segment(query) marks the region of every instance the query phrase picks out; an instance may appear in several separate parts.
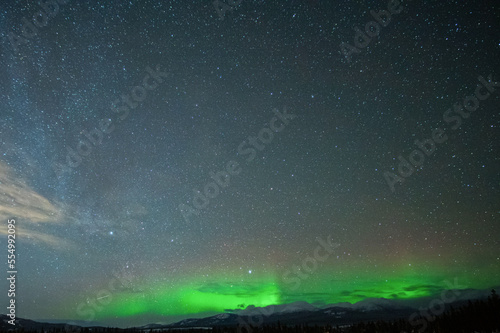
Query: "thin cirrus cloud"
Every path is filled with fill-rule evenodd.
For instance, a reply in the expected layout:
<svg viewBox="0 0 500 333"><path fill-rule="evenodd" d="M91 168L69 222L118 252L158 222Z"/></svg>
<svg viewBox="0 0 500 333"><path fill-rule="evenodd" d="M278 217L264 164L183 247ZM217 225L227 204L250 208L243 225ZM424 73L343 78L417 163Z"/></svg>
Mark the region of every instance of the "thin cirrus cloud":
<svg viewBox="0 0 500 333"><path fill-rule="evenodd" d="M62 223L64 214L62 213L62 209L38 193L29 186L24 179L15 175L9 167L0 162L0 220L5 222L9 219L15 219L17 223L16 226L16 235L18 238L35 242L40 242L55 248L59 247L66 248L70 246L68 242L61 238L53 236L49 234L34 230L35 224L44 223ZM0 234L4 235L7 234L7 228L0 228Z"/></svg>

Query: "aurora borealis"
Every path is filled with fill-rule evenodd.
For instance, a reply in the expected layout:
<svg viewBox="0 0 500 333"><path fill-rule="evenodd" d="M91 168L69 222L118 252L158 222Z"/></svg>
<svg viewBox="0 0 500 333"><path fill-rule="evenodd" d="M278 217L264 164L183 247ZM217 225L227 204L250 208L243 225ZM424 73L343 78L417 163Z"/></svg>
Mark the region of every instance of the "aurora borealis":
<svg viewBox="0 0 500 333"><path fill-rule="evenodd" d="M95 323L126 327L241 311L249 308L303 302L318 306L383 298L419 305L450 288L473 294L500 286L500 166L499 139L500 113L500 12L499 3L463 1L406 1L389 6L387 1L242 1L233 8L215 9L212 0L156 1L72 0L41 6L35 1L14 1L0 5L0 87L0 252L7 255L7 219L16 218L17 317L36 320ZM398 172L399 155L406 158L439 127L447 136L404 181L389 185L383 174ZM366 46L354 36L388 8L400 8ZM488 95L472 113L457 109L452 127L444 117L476 90ZM360 48L347 61L340 46L348 43ZM7 305L7 280L0 283L0 306Z"/></svg>

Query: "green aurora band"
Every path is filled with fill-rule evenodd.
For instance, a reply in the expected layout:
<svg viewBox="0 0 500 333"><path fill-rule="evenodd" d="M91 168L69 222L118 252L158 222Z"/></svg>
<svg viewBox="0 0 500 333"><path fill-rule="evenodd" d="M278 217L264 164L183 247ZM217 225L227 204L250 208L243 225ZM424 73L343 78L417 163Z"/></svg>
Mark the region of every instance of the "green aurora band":
<svg viewBox="0 0 500 333"><path fill-rule="evenodd" d="M487 288L495 283L494 275L489 279L478 280L462 274L437 275L419 274L417 268L402 268L399 273L385 274L386 279L378 272L349 272L350 278L336 279L333 272L317 272L300 281L300 286L294 290L291 283L286 282L276 276L250 276L243 277L239 274L235 274L232 279L227 277L212 278L208 280L204 278L185 280L176 284L169 282L147 282L140 291L123 290L114 292L108 300L101 302L101 310L96 312L96 319L119 318L144 314L152 314L168 316L175 315L183 315L212 312L226 312L230 309L244 309L251 305L258 307L291 303L297 301L305 301L312 304L330 304L342 302L356 303L368 298L407 299L415 299L423 297L437 295L458 279L460 286L471 288ZM447 279L451 284L444 283Z"/></svg>

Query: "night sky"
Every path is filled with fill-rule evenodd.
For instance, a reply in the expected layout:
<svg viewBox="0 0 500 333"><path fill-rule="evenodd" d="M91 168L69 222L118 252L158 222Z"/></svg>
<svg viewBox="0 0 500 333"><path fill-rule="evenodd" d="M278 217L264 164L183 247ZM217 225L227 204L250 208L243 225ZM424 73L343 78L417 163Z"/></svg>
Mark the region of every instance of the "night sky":
<svg viewBox="0 0 500 333"><path fill-rule="evenodd" d="M500 5L494 1L433 1L418 2L297 0L293 1L221 1L217 9L211 0L145 1L62 1L43 8L35 1L4 1L0 6L0 235L0 255L7 255L7 219L16 218L17 317L33 319L87 321L123 326L172 321L259 306L305 301L316 306L376 298L412 301L435 295L457 280L461 289L483 290L500 285L500 83ZM8 284L2 278L0 304L5 314Z"/></svg>

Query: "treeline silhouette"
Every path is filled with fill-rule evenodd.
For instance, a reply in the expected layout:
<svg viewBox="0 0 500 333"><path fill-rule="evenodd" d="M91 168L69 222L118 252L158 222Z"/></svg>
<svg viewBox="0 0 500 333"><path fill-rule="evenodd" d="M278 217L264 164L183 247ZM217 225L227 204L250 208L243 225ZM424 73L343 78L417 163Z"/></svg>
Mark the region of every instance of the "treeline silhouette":
<svg viewBox="0 0 500 333"><path fill-rule="evenodd" d="M414 333L419 332L424 333L428 332L437 333L490 333L495 332L500 333L500 298L493 289L491 296L484 300L469 301L466 305L460 306L455 308L451 307L438 316L417 316L410 321L408 317L393 321L377 321L363 322L341 327L332 324L322 325L284 325L280 323L262 325L257 327L248 326L244 327L214 327L210 329L191 328L181 329L152 329L148 330L135 328L126 329L97 327L87 328L73 328L63 327L48 329L35 329L31 330L20 328L13 330L1 330L1 332L46 333L106 333L110 332L119 333L245 333Z"/></svg>

